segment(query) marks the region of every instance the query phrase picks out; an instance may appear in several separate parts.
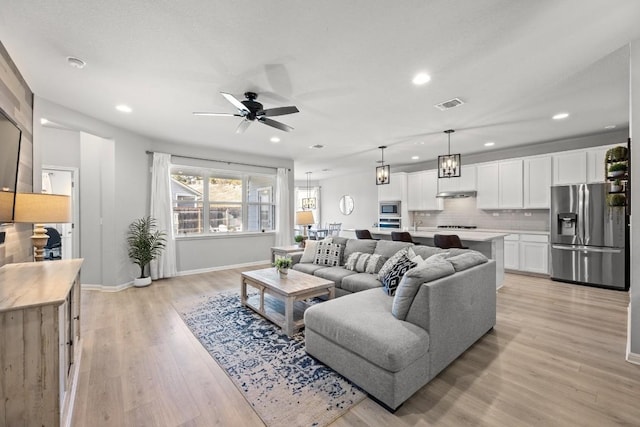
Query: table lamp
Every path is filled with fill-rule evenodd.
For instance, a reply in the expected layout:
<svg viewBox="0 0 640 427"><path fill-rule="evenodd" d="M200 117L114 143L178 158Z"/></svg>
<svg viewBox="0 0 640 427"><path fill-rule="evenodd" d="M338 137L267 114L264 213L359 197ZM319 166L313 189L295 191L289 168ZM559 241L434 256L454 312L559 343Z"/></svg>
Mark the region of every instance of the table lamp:
<svg viewBox="0 0 640 427"><path fill-rule="evenodd" d="M44 227L44 223L66 223L71 222L71 200L70 196L40 193L17 193L15 205L15 222L22 223L30 223L34 224L34 233L31 237L32 243L35 249L34 261L42 261L44 258L44 248L49 238Z"/></svg>
<svg viewBox="0 0 640 427"><path fill-rule="evenodd" d="M306 237L306 229L311 227L311 225L315 223L312 212L310 211L297 211L296 214L296 225L299 225L303 226L304 234Z"/></svg>

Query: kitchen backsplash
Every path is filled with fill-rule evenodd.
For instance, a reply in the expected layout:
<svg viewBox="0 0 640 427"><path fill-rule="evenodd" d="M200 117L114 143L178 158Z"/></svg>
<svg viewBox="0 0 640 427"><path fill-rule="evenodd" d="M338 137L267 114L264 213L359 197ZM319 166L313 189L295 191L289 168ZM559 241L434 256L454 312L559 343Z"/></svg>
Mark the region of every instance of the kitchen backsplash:
<svg viewBox="0 0 640 427"><path fill-rule="evenodd" d="M412 216L410 226L416 225L420 227L434 227L440 225L452 225L475 226L482 229L517 230L542 231L549 231L549 210L544 209L518 210L509 209L501 210L481 210L476 208L476 198L453 198L444 200L444 211L423 211L411 212Z"/></svg>

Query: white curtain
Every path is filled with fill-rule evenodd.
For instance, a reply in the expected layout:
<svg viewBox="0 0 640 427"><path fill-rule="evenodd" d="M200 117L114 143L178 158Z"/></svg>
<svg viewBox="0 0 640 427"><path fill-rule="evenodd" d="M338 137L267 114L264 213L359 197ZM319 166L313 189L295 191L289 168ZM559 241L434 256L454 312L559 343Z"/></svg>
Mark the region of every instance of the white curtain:
<svg viewBox="0 0 640 427"><path fill-rule="evenodd" d="M293 227L291 219L291 215L289 183L289 171L285 168L278 168L277 171L276 194L276 204L277 208L276 217L276 231L275 246L288 246L293 244Z"/></svg>
<svg viewBox="0 0 640 427"><path fill-rule="evenodd" d="M171 155L164 153L154 153L151 186L151 200L150 215L156 219L156 224L158 229L166 232L166 245L160 256L150 263L150 274L152 279L165 278L175 276L177 272L176 263L176 253L175 240L173 237L171 207L170 174L170 165Z"/></svg>

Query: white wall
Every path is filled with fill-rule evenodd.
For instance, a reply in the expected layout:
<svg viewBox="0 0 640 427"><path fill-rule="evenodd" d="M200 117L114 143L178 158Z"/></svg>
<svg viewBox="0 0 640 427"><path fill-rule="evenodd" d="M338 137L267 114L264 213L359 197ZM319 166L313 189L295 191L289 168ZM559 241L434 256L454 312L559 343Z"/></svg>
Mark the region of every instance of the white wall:
<svg viewBox="0 0 640 427"><path fill-rule="evenodd" d="M631 252L630 291L629 334L629 348L630 356L636 363L640 363L640 263L637 262L640 256L640 190L640 168L634 165L640 165L640 150L634 147L633 133L638 131L640 140L640 101L640 39L631 43L630 56L630 135L632 143L631 158L631 186L632 190L631 207L632 216L630 221L631 229Z"/></svg>
<svg viewBox="0 0 640 427"><path fill-rule="evenodd" d="M337 222L342 223L342 229L371 228L377 221L377 212L378 208L377 195L377 188L375 181L374 168L367 172L327 179L320 182L321 188L321 199L322 219L323 223L333 223ZM339 200L344 195L350 195L354 200L354 209L351 215L345 215L340 212L339 207Z"/></svg>
<svg viewBox="0 0 640 427"><path fill-rule="evenodd" d="M80 255L89 254L93 257L100 253L102 262L100 272L92 262L84 264L82 282L107 286L116 286L128 283L137 275L137 269L128 258L125 238L128 225L134 220L148 214L150 201L149 195L151 158L145 151L156 151L195 157L212 158L277 167L287 167L291 169L290 187L293 188L293 161L289 159L260 157L223 150L216 150L205 147L188 146L150 139L114 126L36 96L34 103L34 127L39 128L34 134L34 191L40 190L41 164L76 167L80 168L80 206L100 207L94 215L102 219L100 239L83 239ZM228 239L214 238L180 241L178 259L183 262L177 266L181 270L204 270L222 266L252 263L269 260L269 247L274 245L274 235L270 233L249 237ZM69 130L52 129L41 125L39 120L43 117L68 128ZM113 150L103 143L86 135L81 141L81 132L113 140ZM79 224L80 234L94 232L93 227L100 226L93 223L88 226L93 228L85 231L85 224ZM82 182L83 173L88 174L90 182ZM92 140L101 147L90 146ZM101 171L98 179L95 171ZM96 190L101 185L100 195ZM293 206L293 193L290 200Z"/></svg>

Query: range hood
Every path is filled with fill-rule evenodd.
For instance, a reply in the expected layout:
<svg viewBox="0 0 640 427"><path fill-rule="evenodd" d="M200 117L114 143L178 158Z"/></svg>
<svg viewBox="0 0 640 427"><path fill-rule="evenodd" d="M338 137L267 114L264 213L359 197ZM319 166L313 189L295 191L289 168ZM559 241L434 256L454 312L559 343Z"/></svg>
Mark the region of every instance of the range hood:
<svg viewBox="0 0 640 427"><path fill-rule="evenodd" d="M435 196L438 198L459 198L476 197L477 193L476 191L444 191L439 193Z"/></svg>

